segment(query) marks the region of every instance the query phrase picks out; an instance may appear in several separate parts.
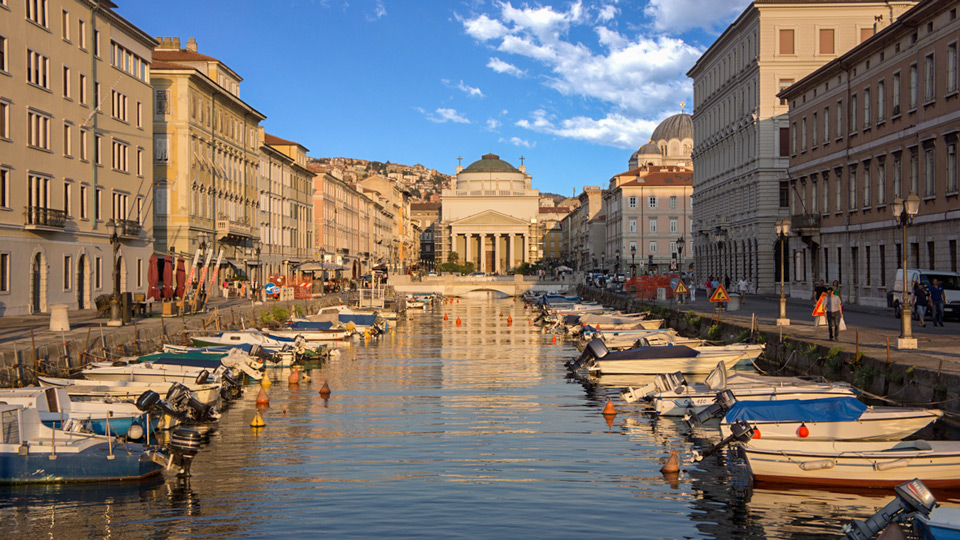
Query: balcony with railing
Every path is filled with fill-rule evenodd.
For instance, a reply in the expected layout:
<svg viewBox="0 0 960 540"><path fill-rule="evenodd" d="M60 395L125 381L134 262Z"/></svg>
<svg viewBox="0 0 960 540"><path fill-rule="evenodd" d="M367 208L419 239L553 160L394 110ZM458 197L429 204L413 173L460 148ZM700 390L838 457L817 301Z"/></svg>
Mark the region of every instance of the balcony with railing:
<svg viewBox="0 0 960 540"><path fill-rule="evenodd" d="M27 206L25 209L25 229L30 230L47 230L56 231L64 229L66 220L66 212L63 210L37 206Z"/></svg>
<svg viewBox="0 0 960 540"><path fill-rule="evenodd" d="M793 233L802 239L806 243L810 245L819 244L820 240L821 218L820 214L797 214L791 216L791 223Z"/></svg>
<svg viewBox="0 0 960 540"><path fill-rule="evenodd" d="M133 238L138 237L141 231L142 227L138 221L134 220L116 219L117 233L120 237L129 238Z"/></svg>
<svg viewBox="0 0 960 540"><path fill-rule="evenodd" d="M219 237L228 239L243 240L254 238L254 228L244 223L237 222L221 216L216 221L216 230Z"/></svg>

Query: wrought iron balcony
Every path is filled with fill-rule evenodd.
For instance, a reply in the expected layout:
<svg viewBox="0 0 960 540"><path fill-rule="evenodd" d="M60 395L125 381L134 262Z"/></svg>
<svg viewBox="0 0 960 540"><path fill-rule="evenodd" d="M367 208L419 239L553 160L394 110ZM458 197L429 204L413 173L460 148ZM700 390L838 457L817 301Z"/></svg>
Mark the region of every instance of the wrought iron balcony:
<svg viewBox="0 0 960 540"><path fill-rule="evenodd" d="M119 219L116 220L117 228L117 234L122 237L138 237L142 228L136 220L125 220Z"/></svg>
<svg viewBox="0 0 960 540"><path fill-rule="evenodd" d="M799 214L791 216L791 222L793 230L799 235L806 235L818 233L821 226L821 218L820 214Z"/></svg>
<svg viewBox="0 0 960 540"><path fill-rule="evenodd" d="M66 219L66 212L63 210L37 206L27 206L25 209L25 228L32 230L41 230L45 229L58 230L64 228Z"/></svg>
<svg viewBox="0 0 960 540"><path fill-rule="evenodd" d="M232 221L226 218L218 218L216 221L216 226L217 234L223 237L234 237L240 239L254 238L253 228L247 225Z"/></svg>

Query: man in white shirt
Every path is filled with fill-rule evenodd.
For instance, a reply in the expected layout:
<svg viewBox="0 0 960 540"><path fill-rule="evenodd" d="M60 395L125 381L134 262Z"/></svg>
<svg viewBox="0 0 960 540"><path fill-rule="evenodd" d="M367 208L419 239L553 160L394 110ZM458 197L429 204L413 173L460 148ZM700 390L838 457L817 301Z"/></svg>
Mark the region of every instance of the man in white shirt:
<svg viewBox="0 0 960 540"><path fill-rule="evenodd" d="M749 287L745 277L742 277L737 284L737 289L741 296L740 300L741 304L745 303L745 298L747 294Z"/></svg>

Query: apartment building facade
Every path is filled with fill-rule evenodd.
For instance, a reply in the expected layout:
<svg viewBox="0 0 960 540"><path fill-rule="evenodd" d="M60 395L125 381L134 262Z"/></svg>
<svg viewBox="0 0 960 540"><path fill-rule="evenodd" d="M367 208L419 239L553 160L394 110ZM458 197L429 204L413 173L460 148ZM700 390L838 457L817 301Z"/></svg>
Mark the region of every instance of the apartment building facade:
<svg viewBox="0 0 960 540"><path fill-rule="evenodd" d="M91 309L98 296L113 294L117 274L120 292L146 292L149 259L153 251L152 139L150 71L154 39L116 13L112 1L36 0L28 2L4 2L0 9L0 159L0 316L48 312L51 305L62 304L71 309ZM115 225L117 246L115 258L110 225ZM14 276L27 282L14 287Z"/></svg>
<svg viewBox="0 0 960 540"><path fill-rule="evenodd" d="M958 84L960 29L956 1L930 0L917 5L876 35L801 80L780 94L790 105L789 121L793 135L790 144L790 204L793 232L788 253L794 264L788 279L799 294L808 296L819 279L841 281L844 302L884 307L905 248L909 268L957 271L960 261L957 244L960 239L960 191L958 187L957 145L960 134L960 88ZM920 198L919 212L909 227L906 248L890 203L897 197L905 198L912 194Z"/></svg>
<svg viewBox="0 0 960 540"><path fill-rule="evenodd" d="M866 39L907 10L915 2L841 1L830 3L809 1L756 0L728 27L688 72L694 87L694 198L693 253L698 276L747 277L761 293L775 293L781 259L775 229L776 220L790 217L788 176L790 128L787 101L776 96L779 92Z"/></svg>

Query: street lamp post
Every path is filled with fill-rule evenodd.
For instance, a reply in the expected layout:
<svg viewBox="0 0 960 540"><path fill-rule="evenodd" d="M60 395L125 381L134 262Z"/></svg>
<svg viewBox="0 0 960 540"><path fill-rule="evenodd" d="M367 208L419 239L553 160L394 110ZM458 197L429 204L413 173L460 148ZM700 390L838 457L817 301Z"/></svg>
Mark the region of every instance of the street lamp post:
<svg viewBox="0 0 960 540"><path fill-rule="evenodd" d="M615 270L614 274L619 274L620 258L621 253L619 249L617 249L615 253L616 257Z"/></svg>
<svg viewBox="0 0 960 540"><path fill-rule="evenodd" d="M606 275L605 260L605 251L601 253L601 274Z"/></svg>
<svg viewBox="0 0 960 540"><path fill-rule="evenodd" d="M683 268L683 264L682 255L685 245L685 240L683 236L681 236L675 241L678 257L678 263L679 267L678 269L682 276Z"/></svg>
<svg viewBox="0 0 960 540"><path fill-rule="evenodd" d="M777 219L775 225L775 231L780 242L780 267L780 287L779 316L776 322L777 326L789 326L791 321L787 318L786 311L785 280L786 242L790 233L791 223L789 219Z"/></svg>
<svg viewBox="0 0 960 540"><path fill-rule="evenodd" d="M723 264L723 254L726 238L726 231L718 226L715 232L715 238L718 244L719 256L719 265L718 263L719 272L718 281L722 283L724 279Z"/></svg>
<svg viewBox="0 0 960 540"><path fill-rule="evenodd" d="M119 233L117 229L118 225L116 220L109 220L106 224L106 228L112 248L113 255L112 260L114 287L113 293L110 299L110 319L107 326L123 326L123 322L121 313L120 280L119 270L117 262L120 242Z"/></svg>
<svg viewBox="0 0 960 540"><path fill-rule="evenodd" d="M632 277L636 277L636 266L635 261L636 249L636 245L632 244L630 247L631 255L631 269Z"/></svg>
<svg viewBox="0 0 960 540"><path fill-rule="evenodd" d="M912 312L909 301L907 259L907 227L918 213L920 200L916 194L912 193L904 200L897 196L891 205L894 217L902 231L901 258L902 279L901 318L901 333L898 339L897 349L917 349L917 339L912 336Z"/></svg>

